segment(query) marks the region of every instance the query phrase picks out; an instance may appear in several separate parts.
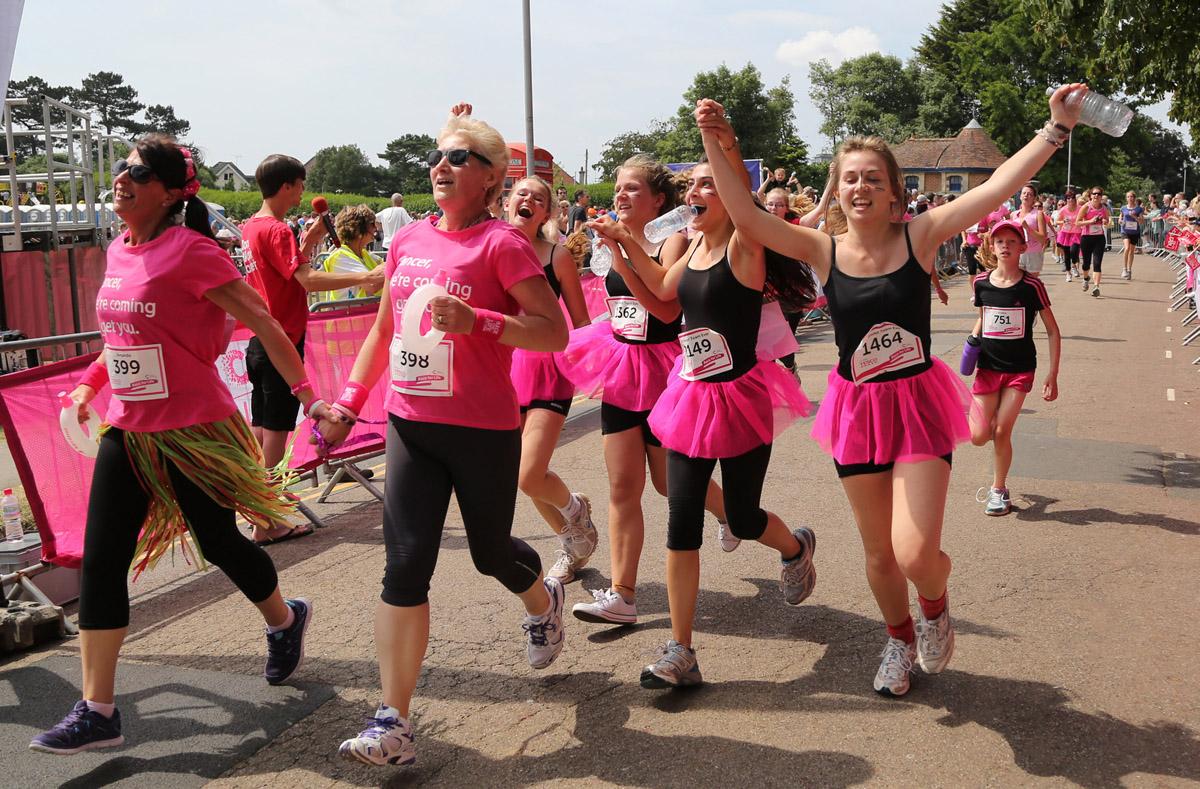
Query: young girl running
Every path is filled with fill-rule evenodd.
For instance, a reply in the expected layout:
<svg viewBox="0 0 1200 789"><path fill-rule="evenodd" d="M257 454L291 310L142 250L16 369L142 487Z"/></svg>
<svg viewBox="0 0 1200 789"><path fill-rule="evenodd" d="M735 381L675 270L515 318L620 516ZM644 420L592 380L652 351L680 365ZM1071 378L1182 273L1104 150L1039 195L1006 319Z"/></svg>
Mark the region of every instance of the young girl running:
<svg viewBox="0 0 1200 789"><path fill-rule="evenodd" d="M1043 267L1045 247L1050 234L1047 225L1046 215L1043 211L1033 184L1026 184L1021 190L1019 207L1009 215L1011 219L1024 223L1028 229L1028 239L1027 250L1021 255L1020 268L1035 277L1039 277Z"/></svg>
<svg viewBox="0 0 1200 789"><path fill-rule="evenodd" d="M644 539L644 521L641 503L647 468L656 491L667 496L665 451L647 423L650 411L667 385L669 373L679 353L680 309L677 301L660 299L649 292L627 260L617 258L605 281L610 321L601 321L573 332L567 348L559 358L560 368L585 395L601 398L601 430L610 486L609 531L612 569L611 588L593 591L594 602L574 605L572 614L586 622L631 624L637 621L636 596L637 571ZM626 160L617 173L614 204L620 223L648 257L668 265L676 260L688 243L680 233L658 246L649 243L644 236L644 224L677 206L678 198L671 171L645 154ZM725 516L719 487L709 485L707 509L723 521Z"/></svg>
<svg viewBox="0 0 1200 789"><path fill-rule="evenodd" d="M980 186L905 223L901 172L886 143L876 138L850 138L835 156L839 202L847 214L848 231L836 238L789 224L755 207L726 155L737 148L737 139L720 105L706 98L697 103L696 115L720 195L738 231L753 241L810 264L824 284L839 353L812 434L833 457L865 545L868 581L887 625L889 638L873 685L878 692L897 696L908 692L914 659L929 674L941 672L952 657L954 641L946 590L952 564L940 544L952 449L970 436L966 413L971 398L956 374L930 353L930 270L940 243L960 232L1029 180L1064 142L1078 117L1078 109L1064 106L1065 95L1085 87L1077 83L1058 89L1050 101L1052 120ZM918 591L917 626L909 614L908 582Z"/></svg>
<svg viewBox="0 0 1200 789"><path fill-rule="evenodd" d="M1126 195L1126 205L1120 209L1120 229L1123 240L1123 265L1122 278L1127 280L1132 278L1132 268L1135 255L1139 253L1145 214L1145 210L1138 202L1135 192L1129 191Z"/></svg>
<svg viewBox="0 0 1200 789"><path fill-rule="evenodd" d="M774 437L811 408L798 383L780 364L757 358L756 349L764 291L789 303L807 303L813 298L813 284L807 267L775 256L769 270L762 246L736 232L717 194L709 165L701 161L689 177L686 202L700 212L691 225L696 232L685 254L666 269L655 264L623 225L601 222L588 224L627 257L646 289L657 299L680 302L688 329L678 337L683 354L675 363L668 387L650 414L650 427L666 446L669 517L667 533L667 585L673 632L658 661L642 670L641 686L652 689L698 684L702 677L692 645L693 623L698 592L705 496L715 465L720 462L729 530L740 540L756 540L778 551L782 564L780 584L786 603L797 606L813 592L816 576L812 561L816 535L807 527L790 532L779 517L760 508L760 500Z"/></svg>
<svg viewBox="0 0 1200 789"><path fill-rule="evenodd" d="M547 575L565 584L574 580L576 571L585 565L597 546L598 534L592 522L590 501L583 494L570 492L560 477L548 468L574 395L574 385L559 371L553 353L514 349L511 373L522 415L522 441L519 486L560 539L559 557ZM549 229L557 237L557 230L549 226L552 205L550 186L539 178L530 177L514 183L507 205L508 221L530 240L552 289L566 304L574 328L588 326L589 318L577 267L571 255L560 245L545 238Z"/></svg>
<svg viewBox="0 0 1200 789"><path fill-rule="evenodd" d="M1073 275L1080 276L1078 265L1080 252L1079 247L1080 233L1075 221L1078 210L1075 192L1068 189L1065 196L1065 205L1057 211L1058 229L1056 242L1062 256L1066 282L1070 284Z"/></svg>
<svg viewBox="0 0 1200 789"><path fill-rule="evenodd" d="M1012 220L993 226L990 237L996 268L975 277L974 302L981 312L971 335L980 339L980 349L972 392L976 406L970 413L972 443L981 447L991 440L994 448L994 478L987 497L985 513L992 516L1007 515L1011 510L1011 499L1007 486L1007 474L1012 462L1012 431L1027 394L1032 390L1037 362L1036 349L1032 334L1035 321L1041 314L1050 342L1051 363L1042 392L1043 400L1052 401L1058 397L1057 377L1061 350L1061 337L1044 284L1019 268L1019 260L1026 247L1026 225Z"/></svg>

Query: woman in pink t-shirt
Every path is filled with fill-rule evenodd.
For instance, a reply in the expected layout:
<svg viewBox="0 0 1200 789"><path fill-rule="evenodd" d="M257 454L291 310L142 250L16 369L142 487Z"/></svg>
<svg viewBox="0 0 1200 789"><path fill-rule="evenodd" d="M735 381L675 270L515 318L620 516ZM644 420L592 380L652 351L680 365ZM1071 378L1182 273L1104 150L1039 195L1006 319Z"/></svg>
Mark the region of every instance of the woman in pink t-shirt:
<svg viewBox="0 0 1200 789"><path fill-rule="evenodd" d="M1111 216L1103 201L1104 193L1103 187L1095 186L1088 193L1089 199L1076 211L1075 224L1081 235L1080 244L1081 266L1083 274L1083 287L1084 293L1091 288L1093 297L1099 297L1102 265L1106 243L1105 230Z"/></svg>
<svg viewBox="0 0 1200 789"><path fill-rule="evenodd" d="M217 564L261 613L268 627L267 682L281 684L298 668L312 608L305 599L284 600L270 556L237 530L236 516L266 527L291 512L281 488L269 482L259 447L213 364L226 346L225 319L230 314L259 335L270 357L307 409L315 402L300 357L257 293L247 284L212 235L190 152L163 135L147 135L114 168L114 210L128 227L108 248L106 272L95 304L105 348L70 395L84 419L87 404L106 383L113 387L92 479L83 555L79 616L84 697L59 725L33 739L31 749L62 755L122 744L120 717L114 702L116 664L129 622L127 575L133 562L136 576L179 542L185 556L192 553L184 534L189 531L196 547L195 560ZM186 200L185 227L177 224Z"/></svg>
<svg viewBox="0 0 1200 789"><path fill-rule="evenodd" d="M472 559L480 572L495 577L524 604L528 660L535 669L547 668L561 652L564 591L558 580L542 577L540 557L528 544L511 536L521 453L520 411L509 371L513 348L550 352L564 349L568 336L563 314L526 236L487 211L502 189L508 161L508 147L495 129L470 116L470 105L457 105L428 157L433 195L444 215L402 227L390 244L386 266L388 282L375 323L360 350L345 391L334 407L341 414L320 428L330 444L345 439L374 382L389 369L387 469L383 530L387 557L381 600L376 609L376 639L383 698L369 726L340 745L343 758L374 764L411 764L415 759L409 707L428 643L430 620L428 593L452 492L458 501ZM429 351L406 348L400 329L404 305L418 287L428 283L442 285L450 295L433 299L421 329L440 328L446 335Z"/></svg>

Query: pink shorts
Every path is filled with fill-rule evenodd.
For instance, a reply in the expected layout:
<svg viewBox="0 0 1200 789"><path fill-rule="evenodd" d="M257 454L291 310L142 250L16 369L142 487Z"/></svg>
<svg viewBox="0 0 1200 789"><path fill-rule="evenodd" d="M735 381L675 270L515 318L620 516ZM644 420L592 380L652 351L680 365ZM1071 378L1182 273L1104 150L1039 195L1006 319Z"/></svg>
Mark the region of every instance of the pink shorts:
<svg viewBox="0 0 1200 789"><path fill-rule="evenodd" d="M1016 373L1007 373L979 368L971 390L972 394L989 394L1005 388L1012 388L1027 393L1031 392L1035 381L1035 371L1028 371Z"/></svg>

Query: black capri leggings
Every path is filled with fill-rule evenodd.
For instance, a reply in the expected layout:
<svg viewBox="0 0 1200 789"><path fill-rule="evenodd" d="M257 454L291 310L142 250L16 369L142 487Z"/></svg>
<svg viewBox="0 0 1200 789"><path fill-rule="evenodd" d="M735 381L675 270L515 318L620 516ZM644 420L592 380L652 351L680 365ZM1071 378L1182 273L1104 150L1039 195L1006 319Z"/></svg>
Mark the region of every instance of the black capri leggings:
<svg viewBox="0 0 1200 789"><path fill-rule="evenodd" d="M768 514L760 507L761 495L773 445L765 444L739 456L719 459L692 458L673 450L667 450L667 478L669 514L667 548L676 551L699 550L703 540L704 507L708 484L716 464L720 463L722 474L722 487L728 525L733 535L744 540L756 540L765 532Z"/></svg>
<svg viewBox="0 0 1200 789"><path fill-rule="evenodd" d="M1093 270L1100 273L1106 244L1105 235L1083 235L1080 241L1081 267L1084 271Z"/></svg>
<svg viewBox="0 0 1200 789"><path fill-rule="evenodd" d="M1058 247L1062 254L1064 270L1070 272L1074 266L1078 264L1080 255L1080 249L1079 244L1063 245L1059 244Z"/></svg>
<svg viewBox="0 0 1200 789"><path fill-rule="evenodd" d="M79 616L79 626L83 629L113 629L127 627L129 620L128 574L136 549L137 540L148 510L149 498L138 479L126 449L123 430L111 428L103 435L95 465L88 507L83 556ZM258 604L271 596L278 584L276 570L268 554L237 530L235 512L218 504L198 487L172 463L168 462L168 473L181 509L205 559L222 569L249 600Z"/></svg>
<svg viewBox="0 0 1200 789"><path fill-rule="evenodd" d="M517 594L530 590L541 574L541 562L536 552L525 542L510 536L517 492L521 442L521 429L495 430L412 421L390 415L386 445L387 472L385 485L384 532L386 563L381 600L390 606L411 607L427 603L430 580L434 571L451 493L457 497L472 560L478 572L495 578L510 591Z"/></svg>

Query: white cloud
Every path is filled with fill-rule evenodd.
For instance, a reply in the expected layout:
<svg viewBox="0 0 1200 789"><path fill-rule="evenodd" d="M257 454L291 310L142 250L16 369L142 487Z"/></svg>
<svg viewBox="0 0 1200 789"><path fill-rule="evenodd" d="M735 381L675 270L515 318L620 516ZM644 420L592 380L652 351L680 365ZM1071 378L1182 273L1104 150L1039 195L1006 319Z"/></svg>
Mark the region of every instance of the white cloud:
<svg viewBox="0 0 1200 789"><path fill-rule="evenodd" d="M845 60L880 50L880 41L878 35L865 27L852 27L837 33L827 30L814 31L797 40L787 40L780 44L776 51L776 58L787 65L798 68L807 68L808 64L823 57L835 66Z"/></svg>

